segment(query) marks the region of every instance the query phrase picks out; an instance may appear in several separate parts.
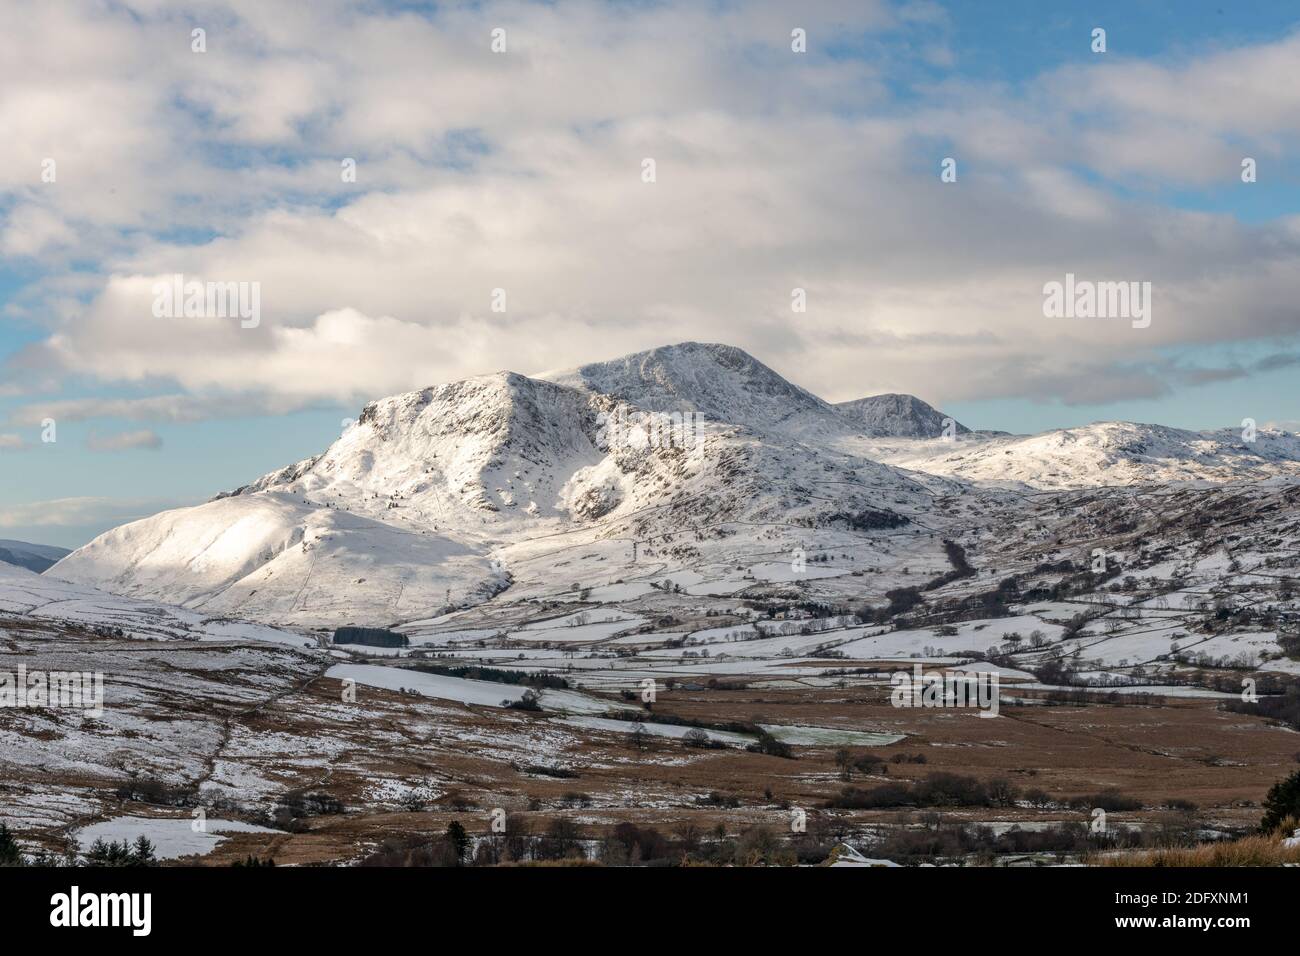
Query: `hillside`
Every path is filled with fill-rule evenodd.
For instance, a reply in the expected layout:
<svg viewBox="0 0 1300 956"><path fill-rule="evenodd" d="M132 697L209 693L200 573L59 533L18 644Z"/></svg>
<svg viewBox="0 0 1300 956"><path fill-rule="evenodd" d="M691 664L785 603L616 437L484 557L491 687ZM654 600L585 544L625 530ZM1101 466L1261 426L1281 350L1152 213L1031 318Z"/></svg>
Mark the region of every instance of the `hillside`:
<svg viewBox="0 0 1300 956"><path fill-rule="evenodd" d="M903 394L883 394L846 402L838 403L834 406L846 419L867 434L876 437L893 437L923 439L939 438L944 435L949 417L914 396ZM971 429L952 419L951 434L968 434Z"/></svg>
<svg viewBox="0 0 1300 956"><path fill-rule="evenodd" d="M1300 476L1300 438L1287 432L1260 430L1254 442L1245 442L1239 433L1229 430L1197 432L1163 426L1123 422L1103 422L1077 428L1055 430L1032 436L1007 436L965 435L954 441L880 443L871 450L876 457L893 465L981 484L1015 486L1038 489L1071 489L1116 485L1195 482L1212 483Z"/></svg>
<svg viewBox="0 0 1300 956"><path fill-rule="evenodd" d="M741 541L827 526L888 531L927 509L931 491L889 466L777 434L782 399L794 399L838 438L847 434L833 409L736 351L683 345L686 363L662 357L623 364L645 370L661 391L622 387L616 396L505 372L393 396L366 405L356 422L323 453L269 474L201 506L168 512L109 531L59 563L53 574L121 593L280 623L307 624L388 623L482 602L511 582L502 561L534 541L566 539L568 547L643 540L682 558L707 555L724 564ZM667 413L697 407L708 414L698 422ZM703 370L732 369L721 385ZM654 413L628 402L629 394L658 407ZM750 429L752 412L763 427Z"/></svg>
<svg viewBox="0 0 1300 956"><path fill-rule="evenodd" d="M0 563L6 563L40 573L52 566L63 557L70 553L68 549L13 540L0 539Z"/></svg>

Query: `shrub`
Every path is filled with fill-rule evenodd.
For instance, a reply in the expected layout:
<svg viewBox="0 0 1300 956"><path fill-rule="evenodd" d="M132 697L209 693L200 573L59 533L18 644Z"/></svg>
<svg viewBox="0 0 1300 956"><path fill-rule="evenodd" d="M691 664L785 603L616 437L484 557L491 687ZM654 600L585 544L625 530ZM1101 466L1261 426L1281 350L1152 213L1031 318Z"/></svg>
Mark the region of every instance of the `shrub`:
<svg viewBox="0 0 1300 956"><path fill-rule="evenodd" d="M1132 811L1142 809L1143 805L1140 800L1125 796L1116 789L1110 788L1103 791L1089 795L1078 796L1070 799L1067 804L1072 808L1079 810L1089 810L1097 808L1110 812Z"/></svg>
<svg viewBox="0 0 1300 956"><path fill-rule="evenodd" d="M711 737L703 730L696 728L692 728L685 733L682 739L683 746L687 748L710 749L726 749L726 744L722 741Z"/></svg>
<svg viewBox="0 0 1300 956"><path fill-rule="evenodd" d="M766 731L760 731L757 742L746 746L747 751L789 759L794 759L791 746L778 740Z"/></svg>
<svg viewBox="0 0 1300 956"><path fill-rule="evenodd" d="M867 789L846 787L826 804L830 808L863 809L895 807L981 806L988 807L1004 805L1014 801L1018 795L1010 783L1000 779L985 783L975 778L946 772L936 772L918 783L892 782Z"/></svg>
<svg viewBox="0 0 1300 956"><path fill-rule="evenodd" d="M864 774L882 773L887 772L887 765L884 759L877 755L868 753L860 756L854 761L853 765L855 769Z"/></svg>
<svg viewBox="0 0 1300 956"><path fill-rule="evenodd" d="M628 861L646 861L665 858L668 854L668 842L662 834L652 828L643 828L629 822L624 822L615 826L611 837L621 847Z"/></svg>
<svg viewBox="0 0 1300 956"><path fill-rule="evenodd" d="M734 796L725 796L716 791L712 791L707 797L702 797L696 798L696 803L701 804L733 809L740 807L740 802L738 798Z"/></svg>
<svg viewBox="0 0 1300 956"><path fill-rule="evenodd" d="M19 846L9 829L4 823L0 823L0 866L6 867L21 866L25 862Z"/></svg>
<svg viewBox="0 0 1300 956"><path fill-rule="evenodd" d="M185 785L175 786L154 778L131 780L117 788L115 794L119 799L163 806L186 806L193 803L197 794L197 788Z"/></svg>
<svg viewBox="0 0 1300 956"><path fill-rule="evenodd" d="M385 840L379 850L364 858L360 865L371 867L448 867L461 865L455 844L447 840L445 835L440 838L432 838L426 834L416 834L404 837L393 837Z"/></svg>
<svg viewBox="0 0 1300 956"><path fill-rule="evenodd" d="M541 712L543 709L540 702L540 694L533 688L526 689L518 700L504 699L501 704L508 709L535 712Z"/></svg>
<svg viewBox="0 0 1300 956"><path fill-rule="evenodd" d="M464 827L459 821L452 820L448 825L443 837L444 842L454 856L457 865L461 864L466 857L473 842Z"/></svg>
<svg viewBox="0 0 1300 956"><path fill-rule="evenodd" d="M1300 817L1300 771L1296 771L1284 779L1274 784L1267 793L1263 805L1265 812L1258 827L1262 833L1270 833L1280 828L1284 820L1294 817Z"/></svg>

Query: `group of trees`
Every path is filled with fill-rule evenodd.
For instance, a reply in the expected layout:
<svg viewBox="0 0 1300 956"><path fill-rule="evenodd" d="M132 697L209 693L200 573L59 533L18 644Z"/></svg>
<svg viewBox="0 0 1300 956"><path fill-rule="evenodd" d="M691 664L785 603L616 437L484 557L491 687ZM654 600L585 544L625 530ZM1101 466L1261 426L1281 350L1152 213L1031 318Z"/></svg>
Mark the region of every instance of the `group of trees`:
<svg viewBox="0 0 1300 956"><path fill-rule="evenodd" d="M102 839L95 840L86 856L86 866L103 867L145 867L158 865L154 845L145 835L140 835L132 845L124 839L116 842L108 842Z"/></svg>
<svg viewBox="0 0 1300 956"><path fill-rule="evenodd" d="M833 831L829 822L813 819L806 832L785 834L781 829L762 826L749 827L732 836L722 822L707 830L686 822L669 832L625 821L602 833L589 833L572 819L562 817L551 820L537 832L532 832L527 820L513 815L507 818L505 832L486 834L476 840L468 836L462 826L454 820L440 836L418 835L388 841L383 848L363 861L364 866L486 866L527 863L553 863L655 866L693 864L736 865L790 865L823 861L842 834Z"/></svg>
<svg viewBox="0 0 1300 956"><path fill-rule="evenodd" d="M848 809L873 809L899 807L947 807L951 806L1002 807L1013 805L1020 795L1009 781L1001 778L985 781L972 777L946 772L937 772L918 782L893 781L867 789L848 786L824 804L827 808Z"/></svg>
<svg viewBox="0 0 1300 956"><path fill-rule="evenodd" d="M856 754L847 748L838 748L834 754L834 761L842 780L850 781L854 769L865 775L869 775L887 772L887 765L885 759L871 753L861 754Z"/></svg>
<svg viewBox="0 0 1300 956"><path fill-rule="evenodd" d="M380 849L363 859L362 866L385 867L454 867L464 865L468 862L474 841L460 822L453 819L442 834L431 837L423 834L385 840Z"/></svg>
<svg viewBox="0 0 1300 956"><path fill-rule="evenodd" d="M0 867L79 865L99 867L155 867L158 863L154 844L142 834L132 844L125 840L113 842L97 839L80 861L75 850L69 850L66 855L53 854L43 850L30 853L24 852L15 835L6 824L0 822Z"/></svg>
<svg viewBox="0 0 1300 956"><path fill-rule="evenodd" d="M451 666L428 663L413 664L411 669L424 673L518 686L523 685L541 689L568 689L572 686L568 680L558 675L545 673L535 673L476 665Z"/></svg>

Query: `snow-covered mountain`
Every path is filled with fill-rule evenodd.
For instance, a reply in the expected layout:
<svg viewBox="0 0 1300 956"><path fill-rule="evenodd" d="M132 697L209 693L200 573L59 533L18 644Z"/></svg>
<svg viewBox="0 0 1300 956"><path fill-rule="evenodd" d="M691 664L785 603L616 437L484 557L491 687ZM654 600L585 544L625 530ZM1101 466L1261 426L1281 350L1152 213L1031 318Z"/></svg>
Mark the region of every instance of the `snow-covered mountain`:
<svg viewBox="0 0 1300 956"><path fill-rule="evenodd" d="M67 549L7 539L0 539L0 563L15 565L39 573L49 568L63 557L71 552Z"/></svg>
<svg viewBox="0 0 1300 956"><path fill-rule="evenodd" d="M50 573L54 576L127 596L160 601L219 614L306 625L392 620L445 606L449 595L453 601L478 601L504 586L504 577L493 571L483 551L458 538L405 528L278 490L266 490L166 512L113 529L62 560Z"/></svg>
<svg viewBox="0 0 1300 956"><path fill-rule="evenodd" d="M888 393L840 403L834 406L846 419L870 436L924 439L940 438L945 434L968 434L970 429L917 398L907 394Z"/></svg>
<svg viewBox="0 0 1300 956"><path fill-rule="evenodd" d="M625 401L642 409L663 412L693 412L709 421L739 426L756 433L807 439L811 433L841 431L844 427L833 405L787 380L739 348L720 344L688 342L644 351L609 361L589 364L576 369L544 373L541 378Z"/></svg>
<svg viewBox="0 0 1300 956"><path fill-rule="evenodd" d="M485 520L494 514L554 515L569 476L602 460L605 453L595 447L599 409L582 393L512 373L497 373L390 397L366 405L356 422L324 454L270 474L232 493L245 496L272 489L307 495L318 502L371 515L395 524L435 528L441 518L463 524L470 514Z"/></svg>
<svg viewBox="0 0 1300 956"><path fill-rule="evenodd" d="M948 441L878 443L869 452L879 459L904 468L985 484L1014 485L1040 489L1073 489L1100 486L1193 482L1217 483L1300 475L1300 437L1283 431L1258 430L1253 441L1244 440L1241 433L1230 429L1198 432L1156 425L1121 422L1103 422L1077 428L1055 430L1032 436L967 435Z"/></svg>
<svg viewBox="0 0 1300 956"><path fill-rule="evenodd" d="M985 512L984 485L1038 489L1300 477L1300 438L1262 430L1253 443L1232 432L1196 433L1158 426L1106 423L1026 437L958 429L945 440L942 413L912 396L878 396L834 407L734 347L687 342L536 378L504 371L389 397L366 405L358 419L323 454L282 468L200 506L170 511L111 530L59 562L49 573L117 593L275 623L309 625L401 623L488 601L501 591L541 596L559 580L591 587L645 572L637 562L651 556L664 572L698 577L704 567L722 578L752 565L757 556L787 564L795 551L846 545L884 555L899 537L914 537L913 559L939 573L948 569L940 537L962 530L953 516Z"/></svg>
<svg viewBox="0 0 1300 956"><path fill-rule="evenodd" d="M894 526L928 507L931 493L918 482L891 467L778 433L795 422L780 412L791 401L817 423L813 435L846 433L834 409L734 349L689 345L609 366L644 370L646 387L630 371L614 395L504 371L374 401L325 453L280 469L200 506L170 511L111 530L60 562L53 574L120 593L264 620L296 624L389 623L428 615L451 605L477 604L508 585L510 579L496 553L521 542L561 537L575 546L606 540L669 540L685 531L698 537L764 533L763 527ZM700 420L664 414L699 409ZM631 395L652 404L657 413L632 403Z"/></svg>

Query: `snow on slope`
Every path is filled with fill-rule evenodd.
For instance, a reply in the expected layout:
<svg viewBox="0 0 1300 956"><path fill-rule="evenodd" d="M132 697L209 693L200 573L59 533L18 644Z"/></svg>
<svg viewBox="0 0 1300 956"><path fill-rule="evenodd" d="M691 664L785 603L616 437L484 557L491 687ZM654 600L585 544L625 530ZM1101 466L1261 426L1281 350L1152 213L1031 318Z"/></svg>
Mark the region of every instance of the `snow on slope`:
<svg viewBox="0 0 1300 956"><path fill-rule="evenodd" d="M246 621L210 616L159 602L120 596L12 566L0 565L0 616L9 615L89 627L121 628L126 638L184 638L206 640L249 640L281 644L298 648L313 642L306 635Z"/></svg>
<svg viewBox="0 0 1300 956"><path fill-rule="evenodd" d="M712 469L737 449L718 426L706 426L689 445L610 441L601 417L615 409L615 400L512 373L500 373L395 396L367 405L357 422L326 453L260 479L226 497L247 497L278 490L318 506L343 508L407 530L434 530L483 547L489 542L511 539L523 525L531 533L664 503L662 493Z"/></svg>
<svg viewBox="0 0 1300 956"><path fill-rule="evenodd" d="M686 441L612 441L603 420L621 404L619 398L510 373L499 373L385 398L367 405L357 421L322 455L299 462L198 507L167 512L108 532L59 563L52 574L121 593L156 598L196 608L291 624L393 623L430 616L448 604L478 604L508 584L508 578L489 559L502 546L578 532L574 545L614 536L649 538L733 523L817 526L924 510L930 493L887 465L735 425L756 408L771 412L792 396L840 437L851 436L831 407L789 384L736 349L721 353L740 379L728 379L730 398L702 373L672 385L683 402L700 389L699 407L727 418L707 421ZM717 347L690 347L685 353L717 366Z"/></svg>
<svg viewBox="0 0 1300 956"><path fill-rule="evenodd" d="M449 520L478 527L494 513L524 512L554 516L562 487L575 470L598 463L605 455L593 445L598 411L584 394L512 373L497 373L386 398L366 405L356 423L322 455L273 473L233 493L238 497L273 488L298 493L325 504L339 503L400 524L408 515L421 524Z"/></svg>
<svg viewBox="0 0 1300 956"><path fill-rule="evenodd" d="M70 553L68 549L0 538L0 562L15 565L39 573L47 569L63 557Z"/></svg>
<svg viewBox="0 0 1300 956"><path fill-rule="evenodd" d="M302 625L398 621L406 613L445 605L448 588L454 600L481 599L505 584L484 556L462 543L432 532L411 530L333 508L313 506L287 493L275 491L221 499L191 508L173 510L111 530L62 561L50 574L73 581L91 583L117 594L151 598L206 611Z"/></svg>
<svg viewBox="0 0 1300 956"><path fill-rule="evenodd" d="M1057 430L1031 436L964 436L952 441L879 441L862 451L895 466L991 485L1016 486L1048 490L1149 483L1209 482L1218 483L1239 480L1260 480L1280 476L1300 476L1300 436L1278 431L1259 431L1254 442L1245 442L1236 431L1195 432L1163 426L1121 422L1102 422L1078 428Z"/></svg>
<svg viewBox="0 0 1300 956"><path fill-rule="evenodd" d="M74 833L81 852L88 853L97 840L134 842L140 835L148 838L154 845L155 857L161 860L168 860L207 855L227 839L224 833L248 833L275 834L281 831L240 821L204 818L204 829L195 831L192 818L172 819L124 815L113 819L94 823Z"/></svg>
<svg viewBox="0 0 1300 956"><path fill-rule="evenodd" d="M933 496L968 493L971 483L1059 490L1140 482L1220 481L1300 474L1300 441L1285 433L1265 432L1250 446L1231 433L1195 433L1157 426L1106 423L1026 437L964 432L951 441L879 435L928 431L942 414L910 396L879 396L836 408L787 381L743 352L728 346L684 343L537 379L506 371L393 396L368 404L354 424L322 454L284 468L196 508L168 512L111 531L59 562L49 573L109 590L269 622L303 625L400 624L485 601L514 582L515 591L534 597L555 592L559 567L565 583L609 584L640 540L670 569L722 574L763 561L788 564L790 549L804 546L810 530L834 528L868 548L892 535L928 534L942 568ZM603 418L630 402L632 414L697 411L705 420L688 441L612 441ZM599 575L571 574L583 560L607 562ZM527 582L504 568L527 563Z"/></svg>
<svg viewBox="0 0 1300 956"><path fill-rule="evenodd" d="M327 677L340 680L351 679L360 685L392 690L402 689L437 699L449 700L475 706L502 707L508 702L519 702L530 688L524 686L468 679L393 667L363 664L336 664L326 673ZM609 711L630 709L625 705L599 699L574 691L544 688L541 692L541 704L544 710L580 714L602 714Z"/></svg>
<svg viewBox="0 0 1300 956"><path fill-rule="evenodd" d="M557 515L566 503L566 487L575 473L598 464L605 455L592 444L596 414L586 395L506 372L390 397L366 406L357 422L325 452L195 508L167 512L108 532L62 561L52 573L121 593L150 596L194 607L295 624L387 623L436 611L449 603L476 603L505 586L506 576L491 566L487 541L494 524Z"/></svg>
<svg viewBox="0 0 1300 956"><path fill-rule="evenodd" d="M947 416L923 401L911 395L890 393L839 403L834 406L846 419L870 436L927 439L939 438L944 435ZM971 430L953 420L954 434L966 434Z"/></svg>
<svg viewBox="0 0 1300 956"><path fill-rule="evenodd" d="M687 342L644 351L609 361L588 364L576 369L544 373L540 378L614 397L646 410L665 412L696 412L707 420L739 426L758 434L776 434L799 438L820 432L836 433L848 429L832 405L787 380L739 348L718 344Z"/></svg>

